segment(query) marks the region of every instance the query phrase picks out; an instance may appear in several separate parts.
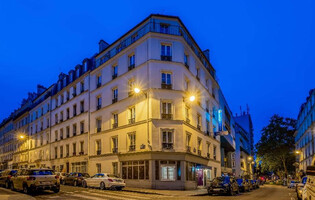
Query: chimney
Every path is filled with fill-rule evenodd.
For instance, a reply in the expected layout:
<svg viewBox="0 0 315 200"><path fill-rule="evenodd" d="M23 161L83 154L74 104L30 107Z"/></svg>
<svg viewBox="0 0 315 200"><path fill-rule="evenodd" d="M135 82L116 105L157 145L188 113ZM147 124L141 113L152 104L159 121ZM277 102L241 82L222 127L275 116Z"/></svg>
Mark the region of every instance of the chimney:
<svg viewBox="0 0 315 200"><path fill-rule="evenodd" d="M203 51L203 53L208 60L210 61L210 53L209 49L207 49Z"/></svg>
<svg viewBox="0 0 315 200"><path fill-rule="evenodd" d="M47 88L46 88L43 86L39 84L37 86L37 93L38 95L43 93Z"/></svg>
<svg viewBox="0 0 315 200"><path fill-rule="evenodd" d="M101 52L109 46L109 44L103 40L101 39L99 42L99 52Z"/></svg>

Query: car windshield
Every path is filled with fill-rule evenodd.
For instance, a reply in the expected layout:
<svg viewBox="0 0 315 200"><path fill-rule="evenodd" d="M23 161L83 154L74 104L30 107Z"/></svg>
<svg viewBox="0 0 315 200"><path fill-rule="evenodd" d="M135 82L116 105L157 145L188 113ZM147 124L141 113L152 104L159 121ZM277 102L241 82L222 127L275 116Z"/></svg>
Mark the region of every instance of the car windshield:
<svg viewBox="0 0 315 200"><path fill-rule="evenodd" d="M302 182L304 184L306 184L307 178L308 177L303 177Z"/></svg>
<svg viewBox="0 0 315 200"><path fill-rule="evenodd" d="M11 170L9 174L12 175L16 174L17 172L17 170Z"/></svg>
<svg viewBox="0 0 315 200"><path fill-rule="evenodd" d="M239 185L242 184L243 180L241 179L237 179L237 182Z"/></svg>
<svg viewBox="0 0 315 200"><path fill-rule="evenodd" d="M230 182L230 178L228 177L217 177L213 180L217 182L229 183Z"/></svg>
<svg viewBox="0 0 315 200"><path fill-rule="evenodd" d="M54 175L53 171L51 170L31 170L29 173L29 175Z"/></svg>

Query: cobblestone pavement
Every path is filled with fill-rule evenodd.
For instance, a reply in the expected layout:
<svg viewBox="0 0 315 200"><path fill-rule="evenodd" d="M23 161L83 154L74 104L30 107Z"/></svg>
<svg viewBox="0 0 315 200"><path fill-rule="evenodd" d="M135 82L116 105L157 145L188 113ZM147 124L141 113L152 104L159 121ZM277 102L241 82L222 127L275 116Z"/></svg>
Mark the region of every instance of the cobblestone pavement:
<svg viewBox="0 0 315 200"><path fill-rule="evenodd" d="M281 186L276 186L266 185L258 189L250 192L242 193L238 195L234 196L217 196L219 195L209 196L206 192L202 193L197 193L193 191L190 192L186 191L183 192L179 191L170 191L167 193L159 194L159 190L142 190L144 191L138 189L134 191L130 189L125 190L121 191L101 190L96 188L87 188L68 186L61 186L60 192L56 194L52 192L45 191L35 194L31 196L22 194L21 192L13 192L9 190L1 188L0 191L0 199L35 199L43 199L47 200L52 199L79 199L102 200L106 199L111 200L123 199L134 200L159 199L176 199L180 200L193 199L226 200L234 199L237 200L241 199L248 200L296 200L296 195L294 189L289 189L285 187Z"/></svg>

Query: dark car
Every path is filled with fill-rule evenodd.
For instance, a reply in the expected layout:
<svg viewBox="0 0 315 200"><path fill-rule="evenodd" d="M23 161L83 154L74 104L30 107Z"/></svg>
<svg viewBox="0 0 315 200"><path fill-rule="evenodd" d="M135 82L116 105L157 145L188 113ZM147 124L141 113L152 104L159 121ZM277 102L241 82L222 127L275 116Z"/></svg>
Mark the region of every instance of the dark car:
<svg viewBox="0 0 315 200"><path fill-rule="evenodd" d="M252 180L245 179L245 180L249 185L249 190L253 190L254 188L254 186L252 182L250 181Z"/></svg>
<svg viewBox="0 0 315 200"><path fill-rule="evenodd" d="M259 181L255 180L253 180L254 184L254 186L257 190L259 187Z"/></svg>
<svg viewBox="0 0 315 200"><path fill-rule="evenodd" d="M217 177L212 180L209 184L207 188L208 193L209 195L216 194L225 194L234 195L236 192L238 195L239 191L239 187L238 184L234 178L232 177L227 176L223 176L221 177Z"/></svg>
<svg viewBox="0 0 315 200"><path fill-rule="evenodd" d="M3 171L2 170L0 177L0 185L3 186L4 186L9 189L11 185L11 177L18 171L16 170L8 169Z"/></svg>
<svg viewBox="0 0 315 200"><path fill-rule="evenodd" d="M235 181L237 182L239 187L239 191L243 192L248 191L250 190L249 186L250 187L248 182L245 181L245 179L240 178Z"/></svg>
<svg viewBox="0 0 315 200"><path fill-rule="evenodd" d="M67 185L80 186L82 185L82 181L86 178L89 178L90 177L88 173L87 173L73 172L75 173L71 173L64 178L63 180L63 184Z"/></svg>

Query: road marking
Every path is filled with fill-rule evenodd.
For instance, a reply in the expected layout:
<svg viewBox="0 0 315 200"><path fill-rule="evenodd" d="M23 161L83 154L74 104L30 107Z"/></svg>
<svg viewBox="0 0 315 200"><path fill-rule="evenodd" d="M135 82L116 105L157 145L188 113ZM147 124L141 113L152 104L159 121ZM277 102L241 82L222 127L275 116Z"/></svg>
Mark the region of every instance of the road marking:
<svg viewBox="0 0 315 200"><path fill-rule="evenodd" d="M116 196L106 195L105 193L101 194L95 193L91 193L86 191L82 191L82 193L87 193L97 196L103 197L104 196L109 198L118 199L124 199L122 197ZM138 199L128 198L130 200L136 200Z"/></svg>
<svg viewBox="0 0 315 200"><path fill-rule="evenodd" d="M131 197L141 199L148 199L148 197L145 197L139 196L135 194L130 194L122 193L122 191L115 192L111 191L103 191L101 192L106 192L104 193L120 196L127 197ZM147 195L146 193L145 195Z"/></svg>
<svg viewBox="0 0 315 200"><path fill-rule="evenodd" d="M73 194L70 196L72 196L80 198L88 199L95 200L107 200L105 198L101 198L90 196L83 195L77 194Z"/></svg>

